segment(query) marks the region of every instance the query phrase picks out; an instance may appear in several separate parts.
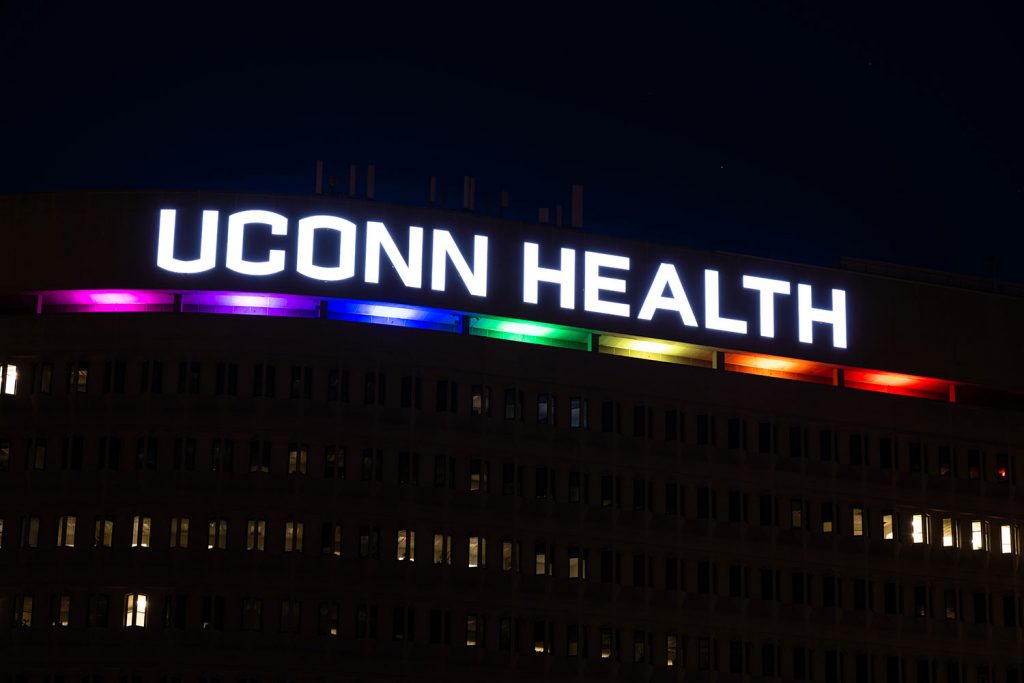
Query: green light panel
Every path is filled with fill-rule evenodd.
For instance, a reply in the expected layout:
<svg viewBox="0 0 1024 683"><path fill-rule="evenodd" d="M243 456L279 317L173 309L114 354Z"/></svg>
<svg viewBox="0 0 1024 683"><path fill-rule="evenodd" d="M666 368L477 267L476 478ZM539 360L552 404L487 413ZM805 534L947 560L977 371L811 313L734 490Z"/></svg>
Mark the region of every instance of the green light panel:
<svg viewBox="0 0 1024 683"><path fill-rule="evenodd" d="M591 331L585 329L539 323L517 319L492 316L474 316L469 318L469 334L519 342L587 351L591 349Z"/></svg>

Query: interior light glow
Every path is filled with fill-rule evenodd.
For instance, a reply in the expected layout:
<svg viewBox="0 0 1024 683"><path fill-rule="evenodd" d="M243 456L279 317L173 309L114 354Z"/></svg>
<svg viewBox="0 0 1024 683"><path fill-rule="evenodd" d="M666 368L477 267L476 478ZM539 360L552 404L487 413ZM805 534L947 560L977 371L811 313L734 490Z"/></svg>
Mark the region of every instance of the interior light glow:
<svg viewBox="0 0 1024 683"><path fill-rule="evenodd" d="M290 317L318 317L320 298L291 295L213 291L211 292L187 292L182 294L182 311L189 312Z"/></svg>
<svg viewBox="0 0 1024 683"><path fill-rule="evenodd" d="M470 319L469 330L470 335L484 336L513 341L581 350L590 350L592 332L589 330L493 316L475 316Z"/></svg>
<svg viewBox="0 0 1024 683"><path fill-rule="evenodd" d="M459 312L441 309L354 300L332 299L327 301L327 315L329 319L359 322L451 332L460 332L462 328L462 316Z"/></svg>
<svg viewBox="0 0 1024 683"><path fill-rule="evenodd" d="M659 361L702 366L707 367L711 365L714 349L707 347L677 342L612 334L600 334L599 339L599 351L605 353Z"/></svg>
<svg viewBox="0 0 1024 683"><path fill-rule="evenodd" d="M61 290L41 293L43 308L53 310L54 308L67 312L136 312L172 310L175 295L171 292L144 290Z"/></svg>

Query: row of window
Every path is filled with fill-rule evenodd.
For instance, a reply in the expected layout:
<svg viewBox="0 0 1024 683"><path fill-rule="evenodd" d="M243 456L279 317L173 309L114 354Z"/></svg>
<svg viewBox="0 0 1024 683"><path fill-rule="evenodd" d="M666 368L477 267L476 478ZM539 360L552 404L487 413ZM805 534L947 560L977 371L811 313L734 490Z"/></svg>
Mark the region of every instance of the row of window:
<svg viewBox="0 0 1024 683"><path fill-rule="evenodd" d="M398 562L419 562L450 566L457 564L470 569L484 569L495 562L502 572L525 572L538 576L557 577L672 591L694 590L699 594L714 594L733 598L788 602L792 604L877 612L885 614L957 620L963 618L962 593L956 587L936 588L925 583L917 584L904 597L904 586L896 581L874 581L869 578L832 575L815 576L804 571L702 561L689 564L696 570L693 584L687 585L687 559L674 556L656 558L645 553L626 554L608 547L597 550L573 544L562 548L546 542L527 543L525 559L522 541L504 538L490 551L486 537L471 535L455 539L452 534L434 533L426 537L428 545L417 548L417 532L412 529L396 529L386 552ZM102 517L94 519L92 538L82 544L76 516L63 516L57 520L56 546L67 549L82 545L108 549L114 546L114 520ZM360 558L381 559L381 530L377 526L359 525L355 547L347 549ZM302 553L305 549L305 524L300 521L286 521L277 525L280 543L274 545L284 553ZM325 521L320 527L319 555L339 557L343 554L343 524ZM245 520L241 547L250 552L267 551L268 522L262 519ZM152 517L133 516L127 545L139 550L151 547L155 541ZM228 549L228 521L217 517L199 528L207 550ZM188 549L193 526L188 517L174 517L168 522L169 533L162 539L170 549ZM990 595L983 591L973 592L973 623L993 623ZM1013 628L1021 623L1021 601L1009 593L1002 600L1002 625ZM22 547L37 547L40 518L24 517L21 530ZM624 582L623 557L628 559L629 582ZM719 588L719 567L725 575L721 592ZM590 561L596 562L597 576L591 576ZM784 592L782 579L788 576Z"/></svg>
<svg viewBox="0 0 1024 683"><path fill-rule="evenodd" d="M861 433L848 433L841 447L839 431L828 427L813 431L801 425L785 426L766 421L750 422L738 417L725 418L722 433L717 416L705 413L689 415L677 409L663 410L660 424L653 407L638 403L632 407L631 433L636 437L654 438L657 430L666 441L686 441L699 446L723 446L728 449L749 450L752 435L758 454L787 454L792 457L814 457L822 461L840 461L853 465L874 465L881 469L906 471L937 476L1006 482L1013 480L1012 458L1007 452L987 453L979 448L966 448L961 452L946 444L931 444L918 440L903 441L891 436L871 436ZM470 384L469 401L460 403L458 382L439 378L435 383L435 409L440 412L460 412L466 410L473 416L492 416L492 389L486 384ZM307 366L290 366L288 396L298 399L313 398L314 368ZM258 397L274 397L277 371L273 364L253 364L251 394ZM363 399L365 404L386 405L388 381L384 372L369 371L364 374ZM349 401L349 371L336 368L327 370L323 396L329 401ZM553 393L536 393L536 424L555 425L564 406ZM600 402L600 430L609 433L623 434L623 408L621 402L606 400ZM187 359L178 364L178 393L199 393L201 362ZM238 364L221 362L216 364L215 395L237 395ZM422 409L422 377L408 375L401 378L399 407ZM568 398L568 426L573 429L590 429L590 400L582 395ZM145 361L141 364L140 393L161 393L164 370L161 361ZM89 363L80 361L68 363L68 391L74 394L89 392ZM126 369L125 361L104 362L104 392L123 393ZM525 392L513 386L503 389L505 419L523 420ZM42 393L52 392L53 365L48 363L33 364L33 390ZM15 364L0 365L12 379L0 385L0 395L15 395L19 373Z"/></svg>
<svg viewBox="0 0 1024 683"><path fill-rule="evenodd" d="M821 667L821 680L830 683L842 681L905 681L908 667L914 671L914 680L932 682L939 664L928 658L912 659L836 649L821 650L775 641L759 642L703 636L685 638L676 632L657 633L644 629L625 629L609 625L578 623L557 624L545 619L528 619L471 612L456 615L450 610L434 609L417 611L414 607L396 606L389 611L391 640L465 647L649 664L795 680L816 680L816 668ZM226 598L212 594L198 598L172 594L151 598L149 594L135 592L123 595L121 616L115 622L126 628L199 629L219 632L225 630ZM253 633L265 630L264 598L244 597L229 627ZM315 606L316 634L323 637L342 637L342 607L337 602L321 601ZM379 636L379 606L361 603L354 607L352 635L357 640L376 640ZM278 600L277 631L287 634L301 634L306 621L301 600ZM92 594L79 618L89 629L110 627L111 600L107 594ZM32 594L13 595L13 626L28 629L39 624L37 602ZM54 594L50 597L47 624L55 628L69 628L74 614L72 595ZM943 665L947 681L961 681L963 663L953 658ZM1005 682L1020 681L1020 668L1013 665L1003 670ZM975 675L988 676L989 665L980 665Z"/></svg>

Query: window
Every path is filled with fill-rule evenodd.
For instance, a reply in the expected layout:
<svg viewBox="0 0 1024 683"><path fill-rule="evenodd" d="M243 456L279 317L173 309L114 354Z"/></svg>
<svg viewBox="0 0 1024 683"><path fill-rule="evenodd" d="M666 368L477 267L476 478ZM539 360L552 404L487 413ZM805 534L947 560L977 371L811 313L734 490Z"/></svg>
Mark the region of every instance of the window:
<svg viewBox="0 0 1024 683"><path fill-rule="evenodd" d="M995 478L997 482L1004 483L1010 481L1010 467L1008 454L1004 453L1000 453L996 455Z"/></svg>
<svg viewBox="0 0 1024 683"><path fill-rule="evenodd" d="M338 603L324 602L320 602L318 609L318 634L335 637L339 635L340 609Z"/></svg>
<svg viewBox="0 0 1024 683"><path fill-rule="evenodd" d="M258 631L262 630L262 600L257 598L243 598L242 607L241 629L244 631Z"/></svg>
<svg viewBox="0 0 1024 683"><path fill-rule="evenodd" d="M668 667L676 666L678 659L678 637L674 634L668 634L666 637L666 643L665 650L666 654L665 665Z"/></svg>
<svg viewBox="0 0 1024 683"><path fill-rule="evenodd" d="M324 473L324 478L332 478L345 479L345 449L334 445L325 446Z"/></svg>
<svg viewBox="0 0 1024 683"><path fill-rule="evenodd" d="M356 631L355 635L357 639L376 639L377 613L377 607L361 604L356 606Z"/></svg>
<svg viewBox="0 0 1024 683"><path fill-rule="evenodd" d="M502 541L502 571L512 571L514 567L517 572L519 571L518 555L518 542L508 541Z"/></svg>
<svg viewBox="0 0 1024 683"><path fill-rule="evenodd" d="M20 544L22 548L38 548L39 517L23 517L21 521L21 529Z"/></svg>
<svg viewBox="0 0 1024 683"><path fill-rule="evenodd" d="M307 472L307 465L308 445L303 443L293 443L289 443L288 470L288 474L298 474L305 475Z"/></svg>
<svg viewBox="0 0 1024 683"><path fill-rule="evenodd" d="M682 440L682 417L680 411L673 409L665 411L664 427L665 441L671 441Z"/></svg>
<svg viewBox="0 0 1024 683"><path fill-rule="evenodd" d="M312 367L291 366L291 371L290 394L290 399L312 399Z"/></svg>
<svg viewBox="0 0 1024 683"><path fill-rule="evenodd" d="M711 639L707 638L697 638L697 666L698 670L706 671L711 669L712 657Z"/></svg>
<svg viewBox="0 0 1024 683"><path fill-rule="evenodd" d="M436 534L433 535L433 564L439 564L452 565L452 535Z"/></svg>
<svg viewBox="0 0 1024 683"><path fill-rule="evenodd" d="M379 559L379 528L362 524L359 528L359 558L365 558Z"/></svg>
<svg viewBox="0 0 1024 683"><path fill-rule="evenodd" d="M88 382L89 370L87 362L81 361L69 365L69 393L87 393L88 389Z"/></svg>
<svg viewBox="0 0 1024 683"><path fill-rule="evenodd" d="M647 658L646 645L646 632L637 630L639 631L634 631L633 638L633 659L634 663L641 663L645 662Z"/></svg>
<svg viewBox="0 0 1024 683"><path fill-rule="evenodd" d="M108 548L112 547L112 543L114 523L113 521L104 517L96 517L94 527L94 547Z"/></svg>
<svg viewBox="0 0 1024 683"><path fill-rule="evenodd" d="M971 528L971 548L976 551L983 550L987 551L989 548L989 522L982 520L973 520L970 522Z"/></svg>
<svg viewBox="0 0 1024 683"><path fill-rule="evenodd" d="M909 471L913 473L923 473L927 471L927 455L925 446L919 442L910 442L908 445Z"/></svg>
<svg viewBox="0 0 1024 683"><path fill-rule="evenodd" d="M192 361L183 361L179 363L178 390L179 394L189 393L190 394L198 394L200 385L200 363L194 360Z"/></svg>
<svg viewBox="0 0 1024 683"><path fill-rule="evenodd" d="M952 518L946 517L942 519L942 543L943 547L959 547L960 545L957 522Z"/></svg>
<svg viewBox="0 0 1024 683"><path fill-rule="evenodd" d="M253 380L252 389L254 397L266 397L270 398L274 397L275 391L275 377L276 371L275 366L268 364L255 364L253 370Z"/></svg>
<svg viewBox="0 0 1024 683"><path fill-rule="evenodd" d="M236 363L230 363L221 361L216 364L216 375L215 392L217 396L222 396L226 395L233 396L237 395L238 367Z"/></svg>
<svg viewBox="0 0 1024 683"><path fill-rule="evenodd" d="M378 373L370 371L365 373L364 380L364 403L370 405L375 403L382 406L386 404L385 398L386 384L386 375L382 372Z"/></svg>
<svg viewBox="0 0 1024 683"><path fill-rule="evenodd" d="M146 516L135 515L133 519L131 541L131 547L136 548L147 548L150 546L151 526L152 525L151 518Z"/></svg>
<svg viewBox="0 0 1024 683"><path fill-rule="evenodd" d="M398 459L397 482L402 485L419 482L419 466L420 458L418 453L400 452Z"/></svg>
<svg viewBox="0 0 1024 683"><path fill-rule="evenodd" d="M485 538L478 536L470 536L468 544L468 568L484 568L486 565L486 543Z"/></svg>
<svg viewBox="0 0 1024 683"><path fill-rule="evenodd" d="M227 439L223 440L219 439L213 439L211 447L211 471L218 471L229 472L233 471L233 465L234 441Z"/></svg>
<svg viewBox="0 0 1024 683"><path fill-rule="evenodd" d="M553 624L542 621L535 621L534 624L533 634L534 652L540 654L551 654L551 641L553 638Z"/></svg>
<svg viewBox="0 0 1024 683"><path fill-rule="evenodd" d="M470 462L470 475L469 490L473 491L488 492L488 482L489 462L478 459L472 459Z"/></svg>
<svg viewBox="0 0 1024 683"><path fill-rule="evenodd" d="M202 603L200 625L203 630L209 630L222 631L224 622L225 600L223 596L204 596Z"/></svg>
<svg viewBox="0 0 1024 683"><path fill-rule="evenodd" d="M746 521L747 497L745 493L732 490L728 492L728 520L732 523L743 523Z"/></svg>
<svg viewBox="0 0 1024 683"><path fill-rule="evenodd" d="M335 401L348 402L349 398L349 374L347 370L341 370L337 368L333 368L328 371L327 388L327 400L331 402Z"/></svg>
<svg viewBox="0 0 1024 683"><path fill-rule="evenodd" d="M16 394L18 378L18 369L16 365L12 364L4 364L0 366L0 395L7 396L13 396Z"/></svg>
<svg viewBox="0 0 1024 683"><path fill-rule="evenodd" d="M882 517L883 533L883 540L895 540L896 536L895 535L897 526L895 522L895 513L889 511L883 513Z"/></svg>
<svg viewBox="0 0 1024 683"><path fill-rule="evenodd" d="M73 548L75 545L76 516L63 516L58 519L57 538L57 547Z"/></svg>
<svg viewBox="0 0 1024 683"><path fill-rule="evenodd" d="M747 444L746 433L746 422L736 417L732 417L727 420L727 448L734 450L742 448L745 449Z"/></svg>
<svg viewBox="0 0 1024 683"><path fill-rule="evenodd" d="M1018 554L1017 531L1015 526L1008 524L1004 524L1000 526L1000 546L1002 554Z"/></svg>
<svg viewBox="0 0 1024 683"><path fill-rule="evenodd" d="M401 377L400 392L400 408L413 408L420 409L422 405L422 382L419 376L406 376Z"/></svg>
<svg viewBox="0 0 1024 683"><path fill-rule="evenodd" d="M653 428L653 410L643 405L635 405L633 413L633 433L634 437L648 437L652 436Z"/></svg>
<svg viewBox="0 0 1024 683"><path fill-rule="evenodd" d="M568 547L568 577L571 579L587 579L587 551L578 547Z"/></svg>
<svg viewBox="0 0 1024 683"><path fill-rule="evenodd" d="M896 463L895 450L892 438L880 438L878 443L879 467L883 469L896 469Z"/></svg>
<svg viewBox="0 0 1024 683"><path fill-rule="evenodd" d="M163 627L166 629L174 628L179 629L184 629L185 625L186 609L187 599L185 595L166 595L164 601L164 610Z"/></svg>
<svg viewBox="0 0 1024 683"><path fill-rule="evenodd" d="M334 522L324 522L321 529L321 554L326 555L341 556L342 532L342 525Z"/></svg>
<svg viewBox="0 0 1024 683"><path fill-rule="evenodd" d="M281 600L280 629L281 633L299 633L301 622L301 602L294 600Z"/></svg>
<svg viewBox="0 0 1024 683"><path fill-rule="evenodd" d="M544 393L537 396L537 423L555 425L555 410L556 398L550 394Z"/></svg>
<svg viewBox="0 0 1024 683"><path fill-rule="evenodd" d="M835 505L829 502L826 502L821 504L821 531L826 534L833 533L834 529L834 515Z"/></svg>
<svg viewBox="0 0 1024 683"><path fill-rule="evenodd" d="M491 392L490 387L477 384L472 386L471 401L471 415L476 416L491 416Z"/></svg>
<svg viewBox="0 0 1024 683"><path fill-rule="evenodd" d="M415 532L407 529L397 530L396 549L396 559L399 561L406 561L413 562L415 559Z"/></svg>
<svg viewBox="0 0 1024 683"><path fill-rule="evenodd" d="M187 471L194 471L196 462L196 440L193 438L177 438L174 443L173 462L173 469L176 471L186 470Z"/></svg>
<svg viewBox="0 0 1024 683"><path fill-rule="evenodd" d="M82 469L84 446L84 442L82 436L72 436L64 439L61 461L61 469L78 471ZM153 466L149 469L155 469L155 456L153 459Z"/></svg>
<svg viewBox="0 0 1024 683"><path fill-rule="evenodd" d="M40 385L39 390L41 394L52 394L52 389L53 367L52 363L42 363L40 366Z"/></svg>
<svg viewBox="0 0 1024 683"><path fill-rule="evenodd" d="M69 623L71 600L71 596L64 594L54 594L51 599L50 614L50 625L56 627L67 627Z"/></svg>
<svg viewBox="0 0 1024 683"><path fill-rule="evenodd" d="M30 450L31 458L30 463L26 465L26 469L45 470L46 468L47 442L46 438L37 438L30 444ZM1 456L9 461L9 446L6 446L7 450L7 456ZM0 449L5 448L4 442L0 442ZM0 470L4 469L4 465L0 463Z"/></svg>
<svg viewBox="0 0 1024 683"><path fill-rule="evenodd" d="M269 473L271 460L271 441L263 441L253 438L250 443L250 456L249 469L250 473Z"/></svg>
<svg viewBox="0 0 1024 683"><path fill-rule="evenodd" d="M601 659L611 659L613 655L613 640L612 629L604 627L600 628L600 638L601 648L600 655Z"/></svg>
<svg viewBox="0 0 1024 683"><path fill-rule="evenodd" d="M304 522L289 521L285 523L284 538L284 552L289 553L293 552L297 553L301 553L303 549L304 527Z"/></svg>
<svg viewBox="0 0 1024 683"><path fill-rule="evenodd" d="M522 419L522 411L523 397L522 392L518 391L514 388L506 388L504 395L504 416L506 420L518 419Z"/></svg>
<svg viewBox="0 0 1024 683"><path fill-rule="evenodd" d="M219 519L210 519L208 526L208 549L226 549L227 528L228 524L226 519L221 518Z"/></svg>
<svg viewBox="0 0 1024 683"><path fill-rule="evenodd" d="M943 593L944 599L944 614L946 620L956 620L958 617L958 605L959 601L957 593L955 589L945 589Z"/></svg>
<svg viewBox="0 0 1024 683"><path fill-rule="evenodd" d="M144 628L146 625L148 602L148 596L144 594L134 593L126 594L125 601L125 627L135 627Z"/></svg>
<svg viewBox="0 0 1024 683"><path fill-rule="evenodd" d="M983 468L982 464L983 456L979 450L973 449L968 451L967 455L968 467L968 478L972 480L981 480Z"/></svg>
<svg viewBox="0 0 1024 683"><path fill-rule="evenodd" d="M510 652L512 649L513 640L512 619L508 617L502 617L499 622L499 640L498 645L500 651Z"/></svg>
<svg viewBox="0 0 1024 683"><path fill-rule="evenodd" d="M538 542L535 546L535 575L550 575L552 571L550 554L546 545Z"/></svg>
<svg viewBox="0 0 1024 683"><path fill-rule="evenodd" d="M864 509L861 507L852 507L852 530L853 536L858 537L865 535L865 522Z"/></svg>
<svg viewBox="0 0 1024 683"><path fill-rule="evenodd" d="M175 517L171 519L170 528L170 548L188 548L189 517Z"/></svg>
<svg viewBox="0 0 1024 683"><path fill-rule="evenodd" d="M163 366L162 361L151 361L147 360L142 362L140 377L140 393L154 393L158 394L162 392Z"/></svg>
<svg viewBox="0 0 1024 683"><path fill-rule="evenodd" d="M819 456L821 461L832 461L834 458L834 450L835 436L833 432L829 430L822 430L819 434Z"/></svg>
<svg viewBox="0 0 1024 683"><path fill-rule="evenodd" d="M696 441L697 445L706 445L715 443L715 417L705 414L697 414L696 431Z"/></svg>
<svg viewBox="0 0 1024 683"><path fill-rule="evenodd" d="M107 628L109 621L109 601L107 595L97 594L93 594L89 596L87 607L87 626L95 628Z"/></svg>
<svg viewBox="0 0 1024 683"><path fill-rule="evenodd" d="M928 515L918 513L911 516L911 538L913 543L917 544L930 543L930 519Z"/></svg>
<svg viewBox="0 0 1024 683"><path fill-rule="evenodd" d="M7 440L0 439L0 471L10 471L10 454L11 456L10 442Z"/></svg>
<svg viewBox="0 0 1024 683"><path fill-rule="evenodd" d="M33 597L29 595L17 595L14 600L14 617L13 622L15 627L32 627Z"/></svg>
<svg viewBox="0 0 1024 683"><path fill-rule="evenodd" d="M589 416L588 403L587 399L579 397L572 397L570 400L570 428L577 429L585 429L589 428Z"/></svg>
<svg viewBox="0 0 1024 683"><path fill-rule="evenodd" d="M568 624L566 631L566 655L572 657L580 656L581 651L580 643L581 633L580 624Z"/></svg>
<svg viewBox="0 0 1024 683"><path fill-rule="evenodd" d="M476 647L478 639L478 630L480 619L476 614L468 614L466 617L466 647Z"/></svg>

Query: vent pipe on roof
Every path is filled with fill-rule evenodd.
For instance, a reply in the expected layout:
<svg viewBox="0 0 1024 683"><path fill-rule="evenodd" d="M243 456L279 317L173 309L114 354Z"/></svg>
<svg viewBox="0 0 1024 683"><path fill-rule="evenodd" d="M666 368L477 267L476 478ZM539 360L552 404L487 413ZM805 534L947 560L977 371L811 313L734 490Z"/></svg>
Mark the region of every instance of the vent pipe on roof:
<svg viewBox="0 0 1024 683"><path fill-rule="evenodd" d="M375 194L375 165L369 164L367 167L366 194L366 198L373 201Z"/></svg>
<svg viewBox="0 0 1024 683"><path fill-rule="evenodd" d="M348 196L353 199L356 195L357 173L357 168L355 164L351 164L349 168L348 187Z"/></svg>
<svg viewBox="0 0 1024 683"><path fill-rule="evenodd" d="M571 213L570 224L572 228L582 228L583 224L583 185L579 184L573 184L571 191Z"/></svg>

